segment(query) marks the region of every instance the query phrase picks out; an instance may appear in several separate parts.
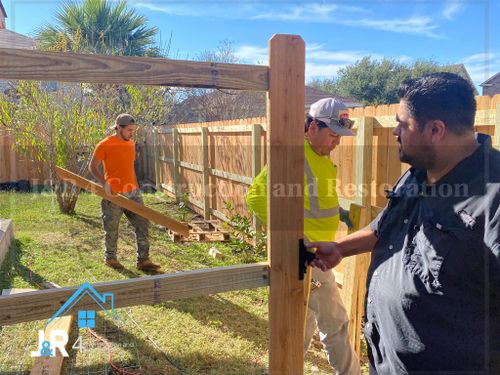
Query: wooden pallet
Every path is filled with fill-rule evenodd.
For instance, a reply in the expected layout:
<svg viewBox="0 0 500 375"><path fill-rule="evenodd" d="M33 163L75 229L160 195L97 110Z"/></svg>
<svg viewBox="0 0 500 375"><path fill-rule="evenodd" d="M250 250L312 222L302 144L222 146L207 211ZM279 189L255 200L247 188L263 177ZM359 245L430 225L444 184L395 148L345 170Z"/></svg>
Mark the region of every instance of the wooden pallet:
<svg viewBox="0 0 500 375"><path fill-rule="evenodd" d="M183 241L190 242L226 242L230 240L230 235L228 231L222 227L217 220L201 220L197 221L193 221L188 223L189 229L189 235L187 238L167 228L167 233L173 242L179 242Z"/></svg>

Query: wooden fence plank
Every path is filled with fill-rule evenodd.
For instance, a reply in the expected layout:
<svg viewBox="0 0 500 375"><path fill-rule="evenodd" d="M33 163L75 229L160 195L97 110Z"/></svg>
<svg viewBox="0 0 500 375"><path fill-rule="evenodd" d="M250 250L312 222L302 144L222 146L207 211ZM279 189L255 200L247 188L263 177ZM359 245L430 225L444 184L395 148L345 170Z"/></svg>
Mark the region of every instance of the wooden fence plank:
<svg viewBox="0 0 500 375"><path fill-rule="evenodd" d="M355 180L357 188L357 193L356 200L360 205L367 206L371 205L371 189L372 171L373 125L374 121L373 117L363 117L359 123L356 138L356 149Z"/></svg>
<svg viewBox="0 0 500 375"><path fill-rule="evenodd" d="M173 159L173 189L176 200L179 203L181 194L180 190L180 170L179 165L180 159L179 154L180 156L179 149L179 136L178 131L175 127L172 131L172 137Z"/></svg>
<svg viewBox="0 0 500 375"><path fill-rule="evenodd" d="M158 303L171 300L188 298L230 291L262 287L268 285L268 267L266 263L258 263L190 271L173 274L159 275L115 281L97 283L92 285L98 293L114 293L114 308ZM4 297L0 295L0 326L41 319L51 318L80 287L67 287L63 288L37 291ZM95 306L91 300L82 299L78 305L79 309L84 310Z"/></svg>
<svg viewBox="0 0 500 375"><path fill-rule="evenodd" d="M7 253L8 253L11 243L14 238L14 234L12 220L8 219L0 219L0 267L3 262Z"/></svg>
<svg viewBox="0 0 500 375"><path fill-rule="evenodd" d="M203 177L203 215L205 220L210 220L210 191L211 193L210 184L209 166L208 131L204 126L201 130L201 137L202 157L203 171L202 169Z"/></svg>
<svg viewBox="0 0 500 375"><path fill-rule="evenodd" d="M344 260L343 277L342 287L340 292L349 318L349 335L351 343L358 356L361 354L361 326L364 309L365 286L368 268L370 261L370 253L364 253L358 255L349 257ZM353 229L349 231L352 232L364 227L370 222L369 213L367 208L355 204L351 204L350 209L350 218L353 224Z"/></svg>
<svg viewBox="0 0 500 375"><path fill-rule="evenodd" d="M93 182L64 169L56 166L56 173L60 179L62 179L80 187L88 191L96 194L108 200L117 205L135 213L158 224L170 229L186 237L189 235L189 229L188 225L177 221L145 206L137 203L129 199L122 195L109 196L105 193L103 187Z"/></svg>
<svg viewBox="0 0 500 375"><path fill-rule="evenodd" d="M500 104L496 104L496 110L495 108L496 113L495 124L493 140L493 146L500 150Z"/></svg>
<svg viewBox="0 0 500 375"><path fill-rule="evenodd" d="M271 70L268 100L268 164L269 168L267 201L268 211L268 243L270 267L269 318L270 329L269 358L269 374L303 374L303 348L304 310L303 306L304 294L303 281L299 279L299 240L303 235L303 196L271 196L272 186L283 186L287 188L293 186L303 186L304 171L303 166L304 160L303 141L305 48L303 40L299 36L275 35L270 41L269 61Z"/></svg>
<svg viewBox="0 0 500 375"><path fill-rule="evenodd" d="M130 84L197 87L264 91L268 89L268 68L265 66L174 60L162 58L119 56L108 56L104 55L44 52L31 50L0 48L0 79L40 80L49 81L78 82L117 84Z"/></svg>
<svg viewBox="0 0 500 375"><path fill-rule="evenodd" d="M30 375L60 375L64 359L60 352L56 352L56 357L37 357L34 361ZM51 330L60 330L65 331L69 338L71 328L73 321L73 315L69 315L60 317L49 323L45 330L45 340L49 340ZM42 284L49 289L56 288L60 288L60 286L50 282L46 281Z"/></svg>

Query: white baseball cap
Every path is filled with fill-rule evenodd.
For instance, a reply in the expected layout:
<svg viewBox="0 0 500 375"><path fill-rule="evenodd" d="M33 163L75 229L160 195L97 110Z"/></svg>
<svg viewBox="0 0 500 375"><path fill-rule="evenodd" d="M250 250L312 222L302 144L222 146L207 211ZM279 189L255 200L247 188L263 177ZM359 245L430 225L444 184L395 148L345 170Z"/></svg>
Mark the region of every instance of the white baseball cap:
<svg viewBox="0 0 500 375"><path fill-rule="evenodd" d="M348 119L348 112L347 108L343 102L336 98L325 98L319 100L311 105L309 112L309 114L314 120L318 120L325 123L329 128L337 134L343 136L354 136L355 134L351 129L355 121Z"/></svg>

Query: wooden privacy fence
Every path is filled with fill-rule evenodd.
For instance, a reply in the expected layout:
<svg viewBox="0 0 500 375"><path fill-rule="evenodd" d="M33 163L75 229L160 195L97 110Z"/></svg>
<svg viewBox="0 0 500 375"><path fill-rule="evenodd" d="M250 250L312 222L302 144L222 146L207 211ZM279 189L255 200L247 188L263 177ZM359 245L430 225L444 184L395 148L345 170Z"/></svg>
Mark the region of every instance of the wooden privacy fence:
<svg viewBox="0 0 500 375"><path fill-rule="evenodd" d="M263 117L216 122L186 124L158 127L147 141L147 154L154 153L155 165L155 173L148 178L157 182L156 186L178 198L184 194L194 208L207 219L213 216L227 221L230 212L225 208L225 202L229 201L240 214L248 214L245 198L248 187L266 162L266 139L267 119ZM386 204L385 190L391 187L408 166L399 161L398 143L392 133L396 124L395 119L398 104L350 109L350 115L355 121L356 137L342 137L340 145L335 149L331 156L338 169L338 182L336 187L343 206L348 209L350 202L369 207L374 207L374 212ZM493 97L477 97L476 131L491 135L496 146L500 145L500 94Z"/></svg>

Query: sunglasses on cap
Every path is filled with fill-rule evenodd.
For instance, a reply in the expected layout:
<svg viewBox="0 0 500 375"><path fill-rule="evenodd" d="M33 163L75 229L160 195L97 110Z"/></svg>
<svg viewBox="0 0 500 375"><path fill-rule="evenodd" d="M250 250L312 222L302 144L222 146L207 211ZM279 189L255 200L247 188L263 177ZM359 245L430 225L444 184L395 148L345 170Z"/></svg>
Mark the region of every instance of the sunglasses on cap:
<svg viewBox="0 0 500 375"><path fill-rule="evenodd" d="M350 129L352 129L353 126L355 121L348 118L348 114L346 112L345 114L341 114L340 119L338 119L330 118L330 119L334 124L343 128ZM315 120L320 128L325 128L329 126L323 121L316 119Z"/></svg>

